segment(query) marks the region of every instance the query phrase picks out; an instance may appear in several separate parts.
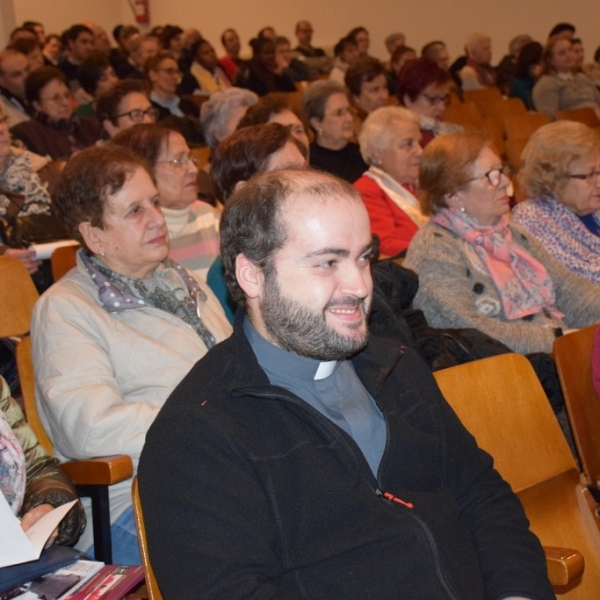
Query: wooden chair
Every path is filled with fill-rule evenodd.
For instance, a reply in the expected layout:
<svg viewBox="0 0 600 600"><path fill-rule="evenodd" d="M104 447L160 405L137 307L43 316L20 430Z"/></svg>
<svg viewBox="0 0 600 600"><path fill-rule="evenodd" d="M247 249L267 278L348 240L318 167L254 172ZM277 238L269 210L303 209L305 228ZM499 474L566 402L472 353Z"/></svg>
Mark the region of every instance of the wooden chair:
<svg viewBox="0 0 600 600"><path fill-rule="evenodd" d="M22 395L27 420L42 445L49 453L53 455L53 446L43 427L37 411L35 392L35 379L31 349L31 340L28 335L32 310L39 295L22 262L13 257L0 256L0 337L22 337L17 346L16 356ZM130 456L115 456L95 459L65 462L60 465L73 481L80 495L90 497L92 501L92 523L96 558L110 564L112 560L112 544L110 532L110 520L108 486L127 479L133 475L133 466Z"/></svg>
<svg viewBox="0 0 600 600"><path fill-rule="evenodd" d="M76 266L76 254L81 246L79 245L72 245L70 246L63 246L56 249L51 256L51 268L54 281L56 281L64 276L71 269Z"/></svg>
<svg viewBox="0 0 600 600"><path fill-rule="evenodd" d="M443 120L451 123L455 123L467 128L483 129L483 119L480 112L477 107L473 102L463 102L461 103L453 103L448 105L445 110Z"/></svg>
<svg viewBox="0 0 600 600"><path fill-rule="evenodd" d="M162 600L163 597L160 591L156 577L152 567L148 551L143 513L139 492L138 478L135 476L132 483L132 503L135 523L142 562L145 574L146 586L148 594L148 600Z"/></svg>
<svg viewBox="0 0 600 600"><path fill-rule="evenodd" d="M505 142L505 149L508 165L510 166L512 173L516 174L522 168L523 164L521 157L523 151L528 141L527 139L507 139Z"/></svg>
<svg viewBox="0 0 600 600"><path fill-rule="evenodd" d="M508 140L527 139L540 127L550 122L547 116L542 113L525 113L523 114L512 114L504 116L503 120L507 138Z"/></svg>
<svg viewBox="0 0 600 600"><path fill-rule="evenodd" d="M558 338L554 345L554 355L567 410L585 479L588 486L600 491L600 402L593 383L591 368L593 341L598 326L594 325Z"/></svg>
<svg viewBox="0 0 600 600"><path fill-rule="evenodd" d="M498 87L491 87L485 89L479 90L463 91L463 96L464 102L473 102L477 107L482 116L486 116L488 105L501 100L502 96Z"/></svg>
<svg viewBox="0 0 600 600"><path fill-rule="evenodd" d="M578 108L580 109L560 110L555 111L555 116L557 120L568 120L580 122L594 129L600 127L600 122L593 108Z"/></svg>
<svg viewBox="0 0 600 600"><path fill-rule="evenodd" d="M565 439L536 375L528 361L523 356L511 353L481 360L436 372L435 377L444 395L465 425L475 436L480 446L494 457L496 467L521 500L533 531L545 546L550 575L554 578L553 547L576 548L578 553L565 553L569 558L559 567L564 578L551 580L557 592L578 600L597 599L600 586L600 538L595 522L599 520L582 495L578 470ZM581 575L583 565L578 554L585 558L585 572Z"/></svg>

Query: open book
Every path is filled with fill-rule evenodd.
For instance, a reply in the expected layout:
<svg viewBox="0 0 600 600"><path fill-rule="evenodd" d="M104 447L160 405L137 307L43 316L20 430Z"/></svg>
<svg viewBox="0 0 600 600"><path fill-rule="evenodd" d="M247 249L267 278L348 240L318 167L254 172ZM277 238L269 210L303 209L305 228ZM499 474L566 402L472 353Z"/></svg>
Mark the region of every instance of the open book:
<svg viewBox="0 0 600 600"><path fill-rule="evenodd" d="M26 532L21 528L19 519L15 517L3 494L0 492L0 568L27 562L38 559L47 541L54 530L78 500L73 501L56 508L42 517Z"/></svg>

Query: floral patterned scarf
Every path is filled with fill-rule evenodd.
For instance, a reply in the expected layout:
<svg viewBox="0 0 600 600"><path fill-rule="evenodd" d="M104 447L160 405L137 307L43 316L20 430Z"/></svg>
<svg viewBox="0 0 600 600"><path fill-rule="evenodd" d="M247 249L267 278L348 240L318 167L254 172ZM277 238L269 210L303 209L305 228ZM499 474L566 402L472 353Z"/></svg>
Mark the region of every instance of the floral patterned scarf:
<svg viewBox="0 0 600 600"><path fill-rule="evenodd" d="M546 310L553 318L561 319L565 316L555 308L555 293L553 284L544 266L532 256L513 242L507 216L502 216L495 226L481 226L473 219L458 209L452 208L445 208L431 218L432 221L457 235L473 246L474 250L484 263L500 295L505 316L511 321Z"/></svg>
<svg viewBox="0 0 600 600"><path fill-rule="evenodd" d="M25 493L26 483L26 474L25 459L23 451L13 432L11 427L2 411L0 409L0 491L6 499L14 514L17 515L22 505ZM0 385L4 385L4 381L2 381Z"/></svg>

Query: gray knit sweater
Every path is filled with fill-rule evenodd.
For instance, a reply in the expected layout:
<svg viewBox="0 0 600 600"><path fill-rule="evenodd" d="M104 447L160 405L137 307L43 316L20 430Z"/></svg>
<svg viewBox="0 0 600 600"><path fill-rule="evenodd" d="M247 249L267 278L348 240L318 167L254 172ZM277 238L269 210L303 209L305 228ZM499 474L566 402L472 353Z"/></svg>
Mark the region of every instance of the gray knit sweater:
<svg viewBox="0 0 600 600"><path fill-rule="evenodd" d="M555 119L554 111L589 107L594 108L600 107L600 92L589 77L582 73L578 73L570 80L562 79L554 75L543 75L536 83L533 89L532 98L536 110L546 114L551 120Z"/></svg>
<svg viewBox="0 0 600 600"><path fill-rule="evenodd" d="M566 315L563 321L557 320L542 312L533 316L509 321L504 317L500 296L484 264L470 244L437 224L430 222L418 231L412 241L403 265L417 272L419 276L419 289L414 301L415 307L422 310L431 326L441 328L475 328L493 337L519 353L551 352L556 335L556 328L570 329L583 327L597 322L600 318L600 287L572 273L547 253L535 239L515 224L510 225L514 242L532 255L545 266L554 284L556 295L556 308Z"/></svg>

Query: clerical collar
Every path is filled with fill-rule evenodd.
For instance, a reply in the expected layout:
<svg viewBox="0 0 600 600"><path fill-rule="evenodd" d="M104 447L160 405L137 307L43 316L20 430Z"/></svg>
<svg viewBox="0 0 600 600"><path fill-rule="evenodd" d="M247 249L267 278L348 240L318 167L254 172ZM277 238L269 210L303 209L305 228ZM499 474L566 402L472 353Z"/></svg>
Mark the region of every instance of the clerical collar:
<svg viewBox="0 0 600 600"><path fill-rule="evenodd" d="M260 335L246 316L243 325L245 333L261 367L264 370L288 376L292 374L297 378L311 381L322 380L331 376L339 365L339 361L321 361L301 356L287 351L273 344Z"/></svg>

